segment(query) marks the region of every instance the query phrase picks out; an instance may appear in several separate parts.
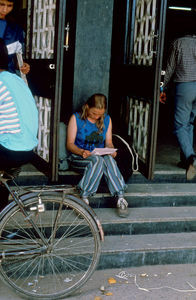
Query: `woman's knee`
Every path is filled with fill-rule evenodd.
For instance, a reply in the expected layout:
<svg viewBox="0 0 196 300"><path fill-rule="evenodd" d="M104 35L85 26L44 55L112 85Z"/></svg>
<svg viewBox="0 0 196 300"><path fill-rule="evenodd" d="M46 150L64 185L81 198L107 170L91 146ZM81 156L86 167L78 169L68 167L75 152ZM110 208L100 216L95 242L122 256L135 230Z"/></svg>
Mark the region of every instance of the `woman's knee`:
<svg viewBox="0 0 196 300"><path fill-rule="evenodd" d="M106 164L108 165L109 163L109 165L114 164L116 164L116 162L114 158L110 155L105 155L107 156L103 156L103 158Z"/></svg>
<svg viewBox="0 0 196 300"><path fill-rule="evenodd" d="M102 167L104 162L103 157L101 156L96 155L92 155L91 160L94 166L95 165L98 167Z"/></svg>

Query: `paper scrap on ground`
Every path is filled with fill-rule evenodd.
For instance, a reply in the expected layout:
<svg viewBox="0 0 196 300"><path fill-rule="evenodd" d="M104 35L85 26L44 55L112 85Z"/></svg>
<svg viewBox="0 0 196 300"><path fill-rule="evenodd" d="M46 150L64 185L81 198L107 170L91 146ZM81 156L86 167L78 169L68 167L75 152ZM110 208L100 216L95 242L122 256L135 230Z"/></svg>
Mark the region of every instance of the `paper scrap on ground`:
<svg viewBox="0 0 196 300"><path fill-rule="evenodd" d="M104 155L111 154L117 151L117 149L113 148L109 148L105 147L107 148L96 148L90 153L93 155Z"/></svg>

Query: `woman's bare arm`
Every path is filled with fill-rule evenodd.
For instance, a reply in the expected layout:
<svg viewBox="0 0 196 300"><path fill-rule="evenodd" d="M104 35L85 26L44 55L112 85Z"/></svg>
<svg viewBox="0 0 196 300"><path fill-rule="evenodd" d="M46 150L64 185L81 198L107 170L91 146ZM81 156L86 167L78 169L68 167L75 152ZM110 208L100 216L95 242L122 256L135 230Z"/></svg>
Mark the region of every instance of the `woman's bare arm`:
<svg viewBox="0 0 196 300"><path fill-rule="evenodd" d="M110 148L114 148L114 146L112 140L112 122L110 117L110 120L107 132L106 133L105 146ZM115 153L111 154L113 158L114 157L115 158L117 154L117 152L113 152Z"/></svg>

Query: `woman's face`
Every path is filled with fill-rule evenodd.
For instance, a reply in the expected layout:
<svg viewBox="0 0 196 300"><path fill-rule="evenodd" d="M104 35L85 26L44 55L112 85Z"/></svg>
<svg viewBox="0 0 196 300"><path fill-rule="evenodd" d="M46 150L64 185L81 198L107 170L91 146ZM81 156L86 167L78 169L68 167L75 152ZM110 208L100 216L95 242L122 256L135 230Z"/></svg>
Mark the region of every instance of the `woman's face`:
<svg viewBox="0 0 196 300"><path fill-rule="evenodd" d="M89 108L88 111L88 118L93 121L95 121L95 122L103 116L105 112L105 109L100 109L96 108L92 107L94 108Z"/></svg>
<svg viewBox="0 0 196 300"><path fill-rule="evenodd" d="M5 18L13 9L14 3L6 0L0 0L0 19L5 19Z"/></svg>

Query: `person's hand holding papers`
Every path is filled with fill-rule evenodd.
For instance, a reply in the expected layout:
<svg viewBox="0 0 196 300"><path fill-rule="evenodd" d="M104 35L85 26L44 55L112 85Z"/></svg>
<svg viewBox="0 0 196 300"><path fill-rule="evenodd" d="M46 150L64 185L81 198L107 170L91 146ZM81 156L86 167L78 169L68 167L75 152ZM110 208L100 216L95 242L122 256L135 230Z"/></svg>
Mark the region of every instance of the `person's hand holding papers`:
<svg viewBox="0 0 196 300"><path fill-rule="evenodd" d="M104 147L106 148L96 148L90 153L93 155L106 155L111 154L111 155L115 153L117 150L118 149L112 148Z"/></svg>

